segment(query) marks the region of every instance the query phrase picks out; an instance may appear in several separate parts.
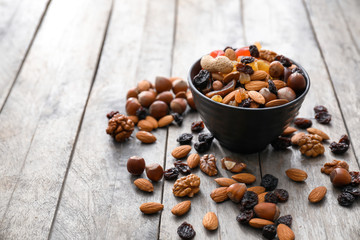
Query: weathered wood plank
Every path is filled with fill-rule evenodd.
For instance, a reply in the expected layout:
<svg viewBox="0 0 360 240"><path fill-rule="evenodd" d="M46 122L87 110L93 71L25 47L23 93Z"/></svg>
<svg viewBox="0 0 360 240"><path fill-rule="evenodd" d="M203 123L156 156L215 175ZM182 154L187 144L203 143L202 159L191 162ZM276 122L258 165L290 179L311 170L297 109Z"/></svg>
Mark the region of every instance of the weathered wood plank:
<svg viewBox="0 0 360 240"><path fill-rule="evenodd" d="M154 81L155 76L160 75L169 76L171 68L171 59L175 5L175 1L132 1L120 0L114 2L111 20L97 76L88 105L79 137L54 225L51 239L157 239L158 227L160 214L146 216L139 211L139 207L142 203L152 201L161 202L162 182L154 184L154 193L148 194L142 192L133 185L135 178L128 173L126 167L127 159L131 156L136 155L144 157L147 164L156 163L163 164L167 129L158 129L153 132L157 139L156 143L149 145L141 144L134 136L126 143L116 144L105 132L107 125L106 113L111 110L125 111L125 104L126 90L136 86L136 82L145 78ZM146 177L145 172L141 177Z"/></svg>
<svg viewBox="0 0 360 240"><path fill-rule="evenodd" d="M220 146L215 139L212 148L207 152L215 154L219 171L218 176L214 177L210 177L206 175L198 169L192 171L199 176L201 180L200 192L192 198L177 198L172 194L173 181L166 181L164 185L164 191L163 202L165 209L162 214L159 239L178 239L177 228L182 222L186 221L194 226L196 233L196 238L201 239L234 239L240 236L246 236L246 239L259 239L258 233L253 229L240 225L235 219L239 212L238 206L230 201L223 203L217 204L209 197L212 190L218 187L214 180L217 177L231 177L232 174L222 169L220 162L221 158L228 156L246 163L248 166L248 171L256 175L258 179L257 184L260 182L260 174L258 158L258 154L246 155L232 153ZM207 1L205 4L201 2L189 1L179 1L174 56L173 75L177 75L186 77L190 66L195 61L203 55L215 49L221 49L228 45L236 47L240 47L244 45L242 33L240 6L240 1ZM191 132L190 127L192 122L201 119L197 113L191 113L185 116L183 126L169 128L168 144L167 149L166 168L173 167L174 158L171 156L171 152L178 144L175 139L182 133L187 132ZM208 211L212 211L216 213L219 219L219 229L213 232L207 231L202 225L202 218ZM185 200L192 200L192 206L190 212L181 217L177 217L171 214L170 210L175 204ZM194 134L194 138L193 142L197 142L197 134ZM191 152L196 152L194 148Z"/></svg>
<svg viewBox="0 0 360 240"><path fill-rule="evenodd" d="M304 102L299 115L313 119L313 126L327 132L332 140L338 140L341 135L346 133L345 127L327 71L319 50L304 7L301 1L275 1L258 0L244 2L245 35L250 42L258 40L262 41L264 48L273 50L288 57L292 58L302 64L309 74L311 79L311 89ZM321 165L335 158L347 161L353 170L358 169L354 154L351 150L344 155L336 156L331 153L328 147L329 143L325 143L326 152L324 156L311 159L302 156L297 148L293 148L286 151L274 152L271 146L260 155L262 174L271 173L279 178L279 187L289 191L290 199L286 204L279 204L282 214L291 214L294 218L292 229L294 230L297 239L357 239L359 235L356 220L359 213L358 203L351 208L345 208L338 205L336 198L340 191L332 187L328 176L320 172ZM325 105L329 110L333 117L331 124L327 126L318 124L314 118L313 107L318 104ZM314 187L325 185L328 189L327 198L320 204L310 204L307 199L309 193ZM299 168L304 170L310 175L304 184L295 183L288 179L284 172L290 168ZM253 27L253 22L262 22L261 30Z"/></svg>
<svg viewBox="0 0 360 240"><path fill-rule="evenodd" d="M360 63L360 54L356 39L360 26L357 20L348 21L349 18L357 18L357 14L353 17L348 16L344 19L347 12L342 13L338 1L333 0L331 1L305 1L313 27L329 72L346 124L347 128L350 132L350 139L353 145L353 149L359 162L360 154L359 150L360 142L360 133L359 128L360 120L360 95L358 92L358 80L360 73L359 65ZM360 9L359 3L354 0L352 5L343 5L353 9L349 11L358 13ZM349 31L349 30L353 32L354 39ZM344 59L340 64L339 59ZM343 10L348 11L347 7Z"/></svg>
<svg viewBox="0 0 360 240"><path fill-rule="evenodd" d="M10 0L3 0L0 4L0 51L2 55L0 65L0 109L1 109L7 96L20 69L26 54L31 45L32 40L37 31L37 29L40 24L42 17L45 13L49 0L32 1Z"/></svg>
<svg viewBox="0 0 360 240"><path fill-rule="evenodd" d="M1 188L0 211L1 220L0 229L0 238L17 239L47 239L71 152L92 82L104 36L111 5L111 1L53 1L30 51L20 74L0 116L0 149L2 160L0 171L0 184Z"/></svg>

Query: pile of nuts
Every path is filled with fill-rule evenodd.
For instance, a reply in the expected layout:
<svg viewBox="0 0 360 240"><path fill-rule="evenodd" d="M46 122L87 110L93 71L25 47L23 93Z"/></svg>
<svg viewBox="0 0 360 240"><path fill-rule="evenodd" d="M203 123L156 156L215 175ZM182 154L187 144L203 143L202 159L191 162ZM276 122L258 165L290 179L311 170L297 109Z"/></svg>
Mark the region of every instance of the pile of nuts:
<svg viewBox="0 0 360 240"><path fill-rule="evenodd" d="M216 50L202 57L200 62L202 69L193 79L194 86L201 92L208 97L217 102L234 106L246 108L251 108L272 107L282 105L292 101L298 96L302 94L306 87L306 82L303 71L289 59L272 51L261 49L261 44L257 43L248 47L236 49L228 47L223 50Z"/></svg>

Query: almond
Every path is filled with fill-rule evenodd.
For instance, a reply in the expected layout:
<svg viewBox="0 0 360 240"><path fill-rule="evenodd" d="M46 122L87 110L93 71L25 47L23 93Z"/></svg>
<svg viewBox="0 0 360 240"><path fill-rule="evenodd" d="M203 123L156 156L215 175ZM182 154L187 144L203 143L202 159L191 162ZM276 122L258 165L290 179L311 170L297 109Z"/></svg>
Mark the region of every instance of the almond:
<svg viewBox="0 0 360 240"><path fill-rule="evenodd" d="M237 91L238 90L235 90L233 91L228 94L223 98L222 103L227 104L231 101L235 99L235 95Z"/></svg>
<svg viewBox="0 0 360 240"><path fill-rule="evenodd" d="M152 124L153 129L159 128L158 127L158 121L153 117L149 115L150 116L148 116L144 119L148 121Z"/></svg>
<svg viewBox="0 0 360 240"><path fill-rule="evenodd" d="M253 175L249 173L241 173L239 174L233 175L232 178L237 181L239 182L248 184L252 183L256 181L256 177Z"/></svg>
<svg viewBox="0 0 360 240"><path fill-rule="evenodd" d="M146 203L143 203L140 207L140 211L146 214L153 214L162 210L164 206L163 204L154 202L150 202Z"/></svg>
<svg viewBox="0 0 360 240"><path fill-rule="evenodd" d="M174 119L172 115L167 115L165 116L160 119L159 118L158 125L160 127L164 127L172 123Z"/></svg>
<svg viewBox="0 0 360 240"><path fill-rule="evenodd" d="M325 196L327 192L327 191L326 187L322 186L316 188L311 191L308 197L308 200L313 203L315 203L321 201Z"/></svg>
<svg viewBox="0 0 360 240"><path fill-rule="evenodd" d="M306 130L311 134L316 134L323 138L323 140L328 140L330 139L328 135L324 132L318 129L314 128L307 128Z"/></svg>
<svg viewBox="0 0 360 240"><path fill-rule="evenodd" d="M227 187L235 183L236 183L238 182L234 180L229 178L217 178L215 179L216 183L217 183L221 186L223 187Z"/></svg>
<svg viewBox="0 0 360 240"><path fill-rule="evenodd" d="M191 150L193 148L189 145L183 145L178 147L177 147L171 152L173 153L171 153L174 158L179 159L183 158L188 155L188 154Z"/></svg>
<svg viewBox="0 0 360 240"><path fill-rule="evenodd" d="M279 224L277 227L277 233L279 240L294 240L295 238L295 236L293 232L287 225L283 224Z"/></svg>
<svg viewBox="0 0 360 240"><path fill-rule="evenodd" d="M156 137L152 134L149 132L144 131L140 131L136 133L136 138L142 142L145 143L152 143L156 141Z"/></svg>
<svg viewBox="0 0 360 240"><path fill-rule="evenodd" d="M189 211L191 207L191 201L187 200L189 201L184 201L179 203L173 207L171 211L173 215L179 216L183 215Z"/></svg>
<svg viewBox="0 0 360 240"><path fill-rule="evenodd" d="M250 81L250 82L245 84L245 89L251 91L249 90L257 91L262 90L260 89L268 87L268 83L264 81Z"/></svg>
<svg viewBox="0 0 360 240"><path fill-rule="evenodd" d="M195 168L199 165L200 159L200 155L196 153L193 153L189 155L187 159L187 163L190 168Z"/></svg>
<svg viewBox="0 0 360 240"><path fill-rule="evenodd" d="M208 212L204 217L202 222L204 227L208 230L216 230L218 227L218 219L215 213L213 212Z"/></svg>
<svg viewBox="0 0 360 240"><path fill-rule="evenodd" d="M265 106L266 107L270 107L279 106L285 104L289 102L287 99L274 99L276 100L272 100L266 103Z"/></svg>
<svg viewBox="0 0 360 240"><path fill-rule="evenodd" d="M140 120L137 125L139 129L140 130L149 132L153 130L153 125L150 121L144 120Z"/></svg>
<svg viewBox="0 0 360 240"><path fill-rule="evenodd" d="M135 125L137 124L139 120L137 116L131 115L133 116L128 116L129 119L133 121Z"/></svg>
<svg viewBox="0 0 360 240"><path fill-rule="evenodd" d="M227 187L220 187L215 189L211 192L210 197L216 202L222 202L228 199L227 191Z"/></svg>
<svg viewBox="0 0 360 240"><path fill-rule="evenodd" d="M293 137L292 135L291 141L293 145L298 145L299 140L306 134L303 132L298 132L300 133L296 133Z"/></svg>
<svg viewBox="0 0 360 240"><path fill-rule="evenodd" d="M225 75L222 82L225 84L229 83L232 80L239 80L240 73L237 71L233 71L235 72L231 72Z"/></svg>
<svg viewBox="0 0 360 240"><path fill-rule="evenodd" d="M280 211L276 204L267 202L263 202L256 205L255 204L254 211L258 217L272 221L276 220L279 216L280 215Z"/></svg>
<svg viewBox="0 0 360 240"><path fill-rule="evenodd" d="M250 78L252 81L257 80L262 80L266 79L268 75L265 71L261 70L259 70L255 71L252 75L251 73Z"/></svg>
<svg viewBox="0 0 360 240"><path fill-rule="evenodd" d="M284 81L280 80L273 80L273 81L275 85L278 90L284 87L286 87L286 83Z"/></svg>
<svg viewBox="0 0 360 240"><path fill-rule="evenodd" d="M269 192L265 192L258 195L258 203L266 202L265 201L265 195Z"/></svg>
<svg viewBox="0 0 360 240"><path fill-rule="evenodd" d="M295 132L297 131L297 129L293 127L288 127L283 131L282 135L285 136L290 135Z"/></svg>
<svg viewBox="0 0 360 240"><path fill-rule="evenodd" d="M228 196L233 202L238 203L240 202L244 195L247 190L247 188L245 184L241 183L235 183L231 185L227 188L227 194Z"/></svg>
<svg viewBox="0 0 360 240"><path fill-rule="evenodd" d="M308 176L306 172L300 169L293 168L289 168L291 169L286 170L286 175L292 180L297 182L301 182L306 180Z"/></svg>
<svg viewBox="0 0 360 240"><path fill-rule="evenodd" d="M265 99L259 92L255 91L249 91L248 94L251 99L257 103L261 104L265 104Z"/></svg>
<svg viewBox="0 0 360 240"><path fill-rule="evenodd" d="M139 178L134 181L135 186L139 188L141 190L147 192L153 192L154 188L152 183L148 180L143 178Z"/></svg>
<svg viewBox="0 0 360 240"><path fill-rule="evenodd" d="M259 195L265 192L265 188L261 186L253 186L255 187L251 187L246 190L248 191L252 191L256 193L258 195Z"/></svg>
<svg viewBox="0 0 360 240"><path fill-rule="evenodd" d="M275 223L274 222L267 220L259 218L253 218L249 221L249 225L255 228L262 228L267 225L271 225Z"/></svg>

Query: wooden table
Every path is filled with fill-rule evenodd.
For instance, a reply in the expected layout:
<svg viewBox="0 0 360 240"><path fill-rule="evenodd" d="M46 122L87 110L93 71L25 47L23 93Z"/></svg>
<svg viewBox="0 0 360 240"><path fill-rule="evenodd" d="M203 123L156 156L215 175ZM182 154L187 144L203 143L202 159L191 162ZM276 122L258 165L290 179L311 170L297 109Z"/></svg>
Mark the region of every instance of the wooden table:
<svg viewBox="0 0 360 240"><path fill-rule="evenodd" d="M191 211L183 217L174 217L169 210L182 199L174 198L171 190L173 182L163 181L156 183L154 193L148 194L139 191L132 183L135 179L126 170L126 162L129 156L142 155L148 163L159 163L166 168L172 167L173 159L170 153L177 144L175 140L180 133L189 132L191 122L200 118L197 113L188 113L182 126L156 130L157 143L146 146L134 138L124 144L116 144L105 132L107 125L106 113L112 110L124 111L126 91L142 79L154 80L156 75L185 77L191 64L205 53L228 46L241 47L259 40L266 49L274 50L300 62L311 76L311 89L304 102L299 116L314 118L313 107L318 104L325 105L332 115L331 125L321 125L314 120L314 126L328 133L336 142L343 133L351 137L351 147L345 155L333 155L325 143L326 152L323 156L311 159L302 156L297 149L277 152L270 146L261 153L248 155L236 154L224 149L215 141L210 151L220 160L223 156L230 156L246 163L250 172L257 176L256 186L264 174L270 173L280 178L278 187L289 190L290 198L287 203L279 205L283 215L291 214L294 219L292 227L298 239L359 239L360 206L359 201L349 208L339 206L336 199L340 191L332 187L328 176L320 173L321 166L335 158L348 161L351 170L359 170L360 140L360 96L359 92L360 60L360 23L358 19L360 2L355 0L290 0L209 0L205 1L185 0L76 0L0 0L0 159L0 239L178 239L176 229L184 221L191 223L197 232L196 239L261 239L261 231L240 225L235 219L239 211L237 206L229 201L217 205L208 195L217 186L214 180L198 170L193 171L201 177L201 191L193 198ZM323 184L329 189L326 198L320 204L310 204L306 198L312 189ZM202 218L207 211L216 212L220 223L220 228L212 233L202 227ZM162 202L165 207L160 214L145 216L138 209L139 205L148 201ZM289 168L302 168L310 176L304 184L297 184L287 178L284 171ZM222 170L218 162L219 176L232 176L229 172Z"/></svg>

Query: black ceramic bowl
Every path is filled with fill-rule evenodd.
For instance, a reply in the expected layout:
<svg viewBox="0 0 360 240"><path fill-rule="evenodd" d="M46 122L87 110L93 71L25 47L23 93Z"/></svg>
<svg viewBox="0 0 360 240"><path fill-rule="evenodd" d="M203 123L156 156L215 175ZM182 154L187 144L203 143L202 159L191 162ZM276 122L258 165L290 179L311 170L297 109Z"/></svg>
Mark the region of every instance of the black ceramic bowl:
<svg viewBox="0 0 360 240"><path fill-rule="evenodd" d="M201 68L199 59L191 68L188 75L188 80L189 84L197 110L206 126L219 142L223 146L235 152L252 153L262 151L272 141L283 132L285 128L294 118L298 112L305 97L310 87L310 79L304 68L293 61L304 73L306 81L306 88L303 93L294 100L286 104L279 106L267 108L241 108L216 102L207 97L197 90L193 84L193 78L198 74Z"/></svg>

